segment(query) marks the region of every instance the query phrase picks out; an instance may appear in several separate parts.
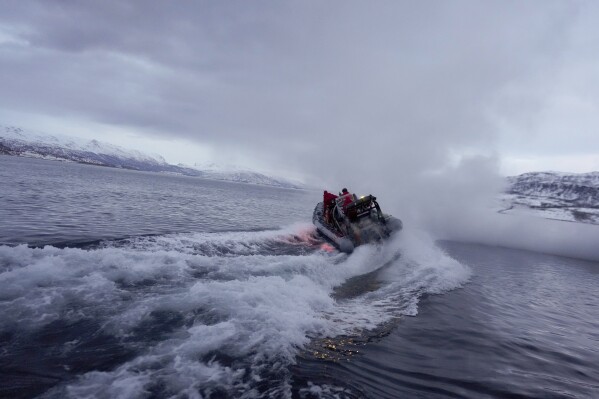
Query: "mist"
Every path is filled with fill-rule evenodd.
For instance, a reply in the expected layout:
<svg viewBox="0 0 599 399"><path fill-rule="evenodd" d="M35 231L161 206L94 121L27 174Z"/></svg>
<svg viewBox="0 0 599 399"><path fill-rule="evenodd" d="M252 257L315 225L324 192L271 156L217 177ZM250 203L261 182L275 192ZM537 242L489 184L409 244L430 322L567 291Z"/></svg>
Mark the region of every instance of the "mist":
<svg viewBox="0 0 599 399"><path fill-rule="evenodd" d="M389 204L394 213L404 219L405 227L429 232L433 239L458 241L520 249L599 262L599 226L589 224L547 219L537 216L517 215L498 213L498 197L506 189L506 180L497 173L497 159L477 157L463 160L460 164L441 173L424 175L413 186L403 187L404 193L401 187L388 190L388 197L400 200Z"/></svg>

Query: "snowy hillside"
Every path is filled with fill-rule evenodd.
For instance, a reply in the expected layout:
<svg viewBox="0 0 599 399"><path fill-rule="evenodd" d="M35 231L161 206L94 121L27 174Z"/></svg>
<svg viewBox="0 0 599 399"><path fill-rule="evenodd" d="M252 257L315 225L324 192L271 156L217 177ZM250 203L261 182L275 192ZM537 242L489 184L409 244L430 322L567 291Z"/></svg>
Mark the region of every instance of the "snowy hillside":
<svg viewBox="0 0 599 399"><path fill-rule="evenodd" d="M235 165L225 165L213 163L205 164L196 163L193 167L195 169L202 172L202 176L209 179L230 181L264 185L294 188L302 188L303 184L294 180L269 176L258 172L245 169Z"/></svg>
<svg viewBox="0 0 599 399"><path fill-rule="evenodd" d="M514 214L535 214L547 218L588 223L599 224L599 172L584 173L580 174L553 172L532 172L508 178L509 186L502 198L503 209L499 212Z"/></svg>
<svg viewBox="0 0 599 399"><path fill-rule="evenodd" d="M169 165L162 156L158 155L151 156L136 150L131 150L95 140L87 141L62 135L49 135L35 132L27 131L17 127L0 125L0 154L67 161L103 166L145 171L179 174L217 180L274 186L286 188L302 188L302 184L284 179L272 177L256 172L244 170L220 170L214 167L203 170L198 167L191 167L184 165Z"/></svg>
<svg viewBox="0 0 599 399"><path fill-rule="evenodd" d="M0 153L12 155L71 161L90 164L138 170L178 172L160 156L150 156L134 150L126 150L120 147L95 140L88 141L59 135L48 135L26 131L20 128L9 126L0 126Z"/></svg>

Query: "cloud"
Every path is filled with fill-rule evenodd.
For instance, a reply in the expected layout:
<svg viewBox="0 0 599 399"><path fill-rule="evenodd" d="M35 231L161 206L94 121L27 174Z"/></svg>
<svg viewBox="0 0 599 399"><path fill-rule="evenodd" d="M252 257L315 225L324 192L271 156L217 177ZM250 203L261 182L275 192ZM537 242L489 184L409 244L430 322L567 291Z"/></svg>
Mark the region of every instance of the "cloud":
<svg viewBox="0 0 599 399"><path fill-rule="evenodd" d="M284 160L314 173L329 165L331 158L371 159L371 153L401 154L402 165L434 167L444 164L448 148L491 145L495 133L485 116L485 108L503 86L534 73L539 65L550 64L560 51L561 39L572 17L574 7L557 3L538 8L538 4L460 2L453 4L425 5L382 1L375 6L357 2L304 3L205 3L117 2L82 3L38 1L26 5L16 2L3 13L2 25L10 27L27 46L2 46L2 85L10 94L2 100L2 106L84 117L102 122L147 129L149 134L163 134L243 147L279 162ZM338 170L340 177L351 174Z"/></svg>

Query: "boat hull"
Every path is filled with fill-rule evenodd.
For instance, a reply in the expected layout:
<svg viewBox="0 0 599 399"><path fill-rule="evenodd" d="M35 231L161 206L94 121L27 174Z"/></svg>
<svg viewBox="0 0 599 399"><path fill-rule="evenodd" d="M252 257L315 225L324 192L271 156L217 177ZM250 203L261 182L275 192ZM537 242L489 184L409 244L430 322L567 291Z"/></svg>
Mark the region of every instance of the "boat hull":
<svg viewBox="0 0 599 399"><path fill-rule="evenodd" d="M351 237L345 236L325 221L323 213L323 202L316 204L313 215L313 223L319 232L329 241L342 252L351 253L358 245L376 241L389 237L391 232L401 230L403 226L401 220L388 215L385 216L385 224L372 224L368 226L355 226L356 230L355 237Z"/></svg>
<svg viewBox="0 0 599 399"><path fill-rule="evenodd" d="M323 210L323 205L321 201L315 208L313 215L313 223L321 234L334 245L342 252L349 253L353 252L354 248L353 242L348 238L341 235L330 227L329 226L324 219Z"/></svg>

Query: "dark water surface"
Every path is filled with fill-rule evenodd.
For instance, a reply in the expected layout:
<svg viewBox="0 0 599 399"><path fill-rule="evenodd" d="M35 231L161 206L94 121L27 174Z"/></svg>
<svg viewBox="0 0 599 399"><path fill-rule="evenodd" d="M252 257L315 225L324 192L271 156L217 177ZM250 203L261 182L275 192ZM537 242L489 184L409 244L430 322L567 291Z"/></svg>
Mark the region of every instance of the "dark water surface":
<svg viewBox="0 0 599 399"><path fill-rule="evenodd" d="M327 374L342 381L351 380L355 390L367 397L378 398L412 397L435 398L505 398L599 398L599 306L597 295L599 280L599 264L595 263L515 250L443 241L442 246L451 256L472 268L473 272L470 282L460 289L441 295L431 295L421 299L417 316L400 319L384 336L354 345L345 345L345 349L355 351L331 364L315 364L308 356L299 365L300 371L312 374L313 380L317 381L319 375Z"/></svg>
<svg viewBox="0 0 599 399"><path fill-rule="evenodd" d="M597 299L599 264L517 250L448 242L436 243L409 227L382 245L362 246L349 256L335 252L316 235L309 222L318 193L226 183L57 162L0 156L0 244L0 272L0 397L193 398L259 397L330 398L466 397L599 398L599 308Z"/></svg>
<svg viewBox="0 0 599 399"><path fill-rule="evenodd" d="M313 207L301 199L308 197L305 192L252 185L212 181L185 176L171 175L27 158L0 156L0 180L2 187L0 194L0 217L3 223L0 232L0 244L28 243L35 244L86 242L92 240L121 238L133 235L165 234L175 232L217 231L276 228L281 223L289 223L300 218ZM287 196L294 206L287 208L281 206L281 200Z"/></svg>

